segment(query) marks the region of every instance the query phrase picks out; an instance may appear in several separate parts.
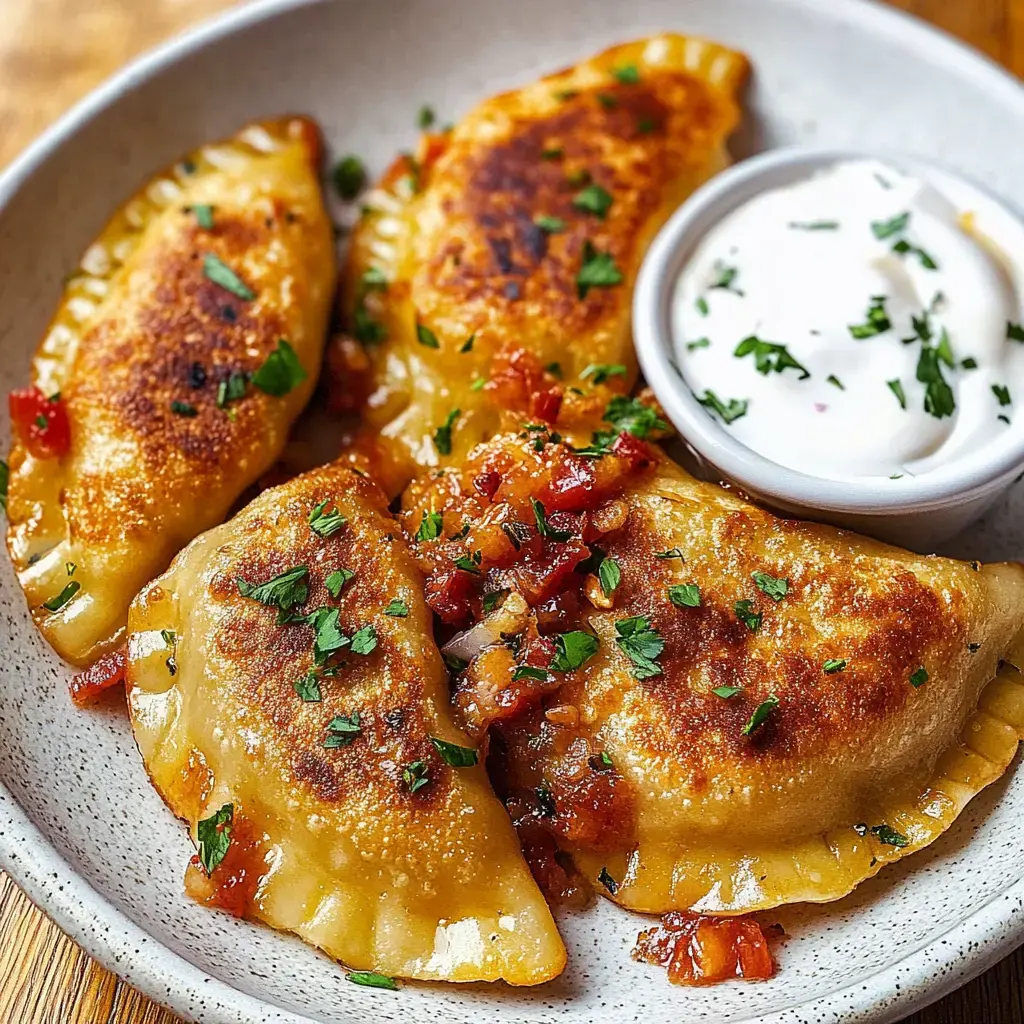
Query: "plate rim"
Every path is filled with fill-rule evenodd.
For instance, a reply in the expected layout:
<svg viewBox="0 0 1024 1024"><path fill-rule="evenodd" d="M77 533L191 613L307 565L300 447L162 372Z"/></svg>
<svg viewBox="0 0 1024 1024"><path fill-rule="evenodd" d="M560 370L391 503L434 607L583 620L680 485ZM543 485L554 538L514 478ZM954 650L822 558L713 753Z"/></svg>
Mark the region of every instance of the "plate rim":
<svg viewBox="0 0 1024 1024"><path fill-rule="evenodd" d="M316 1020L251 995L229 983L213 977L152 936L106 898L52 845L4 783L0 780L0 867L47 917L100 964L160 1004L187 1019L219 1024L317 1024ZM1024 879L1019 879L974 908L959 924L917 947L899 961L822 997L745 1020L744 1024L788 1024L795 1012L812 1005L818 1014L827 1013L850 1024L886 1024L938 1000L974 978L1024 944L1024 916L1002 908L1005 903L1024 909ZM210 16L138 56L80 99L20 152L0 175L0 211L6 206L41 165L81 128L125 95L191 53L253 25L296 9L356 0L250 0ZM959 72L1018 107L1024 120L1024 83L990 57L937 26L878 0L830 0L829 13L836 21L853 21L892 38L902 38L953 64ZM821 11L817 0L769 0L779 6Z"/></svg>

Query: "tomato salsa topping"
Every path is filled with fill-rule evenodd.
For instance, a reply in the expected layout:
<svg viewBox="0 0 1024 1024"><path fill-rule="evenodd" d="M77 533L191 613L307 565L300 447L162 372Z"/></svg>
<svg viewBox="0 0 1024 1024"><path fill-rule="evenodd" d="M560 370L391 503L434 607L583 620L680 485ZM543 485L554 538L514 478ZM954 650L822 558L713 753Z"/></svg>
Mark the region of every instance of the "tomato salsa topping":
<svg viewBox="0 0 1024 1024"><path fill-rule="evenodd" d="M41 459L56 458L64 455L70 450L70 429L66 406L59 395L47 397L35 386L12 391L9 396L9 410L12 423L22 444L33 457Z"/></svg>

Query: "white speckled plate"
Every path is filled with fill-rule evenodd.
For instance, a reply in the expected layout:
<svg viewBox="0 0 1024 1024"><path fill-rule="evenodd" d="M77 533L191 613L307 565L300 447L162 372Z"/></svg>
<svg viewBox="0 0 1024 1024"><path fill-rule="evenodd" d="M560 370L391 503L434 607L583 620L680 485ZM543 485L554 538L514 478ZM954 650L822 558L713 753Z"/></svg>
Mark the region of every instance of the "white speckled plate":
<svg viewBox="0 0 1024 1024"><path fill-rule="evenodd" d="M564 65L616 41L667 28L713 36L748 52L756 68L748 124L737 141L737 155L792 142L890 149L943 159L1024 206L1024 91L1002 71L943 36L884 7L856 0L371 0L367 2L270 2L231 13L140 61L99 90L41 138L0 180L0 393L24 383L31 354L67 273L110 211L150 173L202 141L226 135L247 119L283 112L308 112L320 120L334 149L367 155L375 169L414 140L415 110L430 101L444 120L458 115L480 97ZM100 960L147 993L186 1016L209 1022L520 1022L805 1022L891 1020L963 982L1024 941L1024 774L1013 772L977 799L945 838L830 906L787 910L777 915L791 937L779 950L780 971L772 982L687 990L669 986L662 971L632 963L627 953L642 920L602 903L590 912L562 917L571 965L559 981L534 990L405 984L398 994L353 987L334 964L293 939L200 908L184 899L181 881L191 844L148 784L124 716L115 705L89 713L73 710L65 689L66 670L35 634L5 558L0 586L0 862L59 924ZM1020 556L1024 550L1024 502L1019 489L951 552L983 558Z"/></svg>

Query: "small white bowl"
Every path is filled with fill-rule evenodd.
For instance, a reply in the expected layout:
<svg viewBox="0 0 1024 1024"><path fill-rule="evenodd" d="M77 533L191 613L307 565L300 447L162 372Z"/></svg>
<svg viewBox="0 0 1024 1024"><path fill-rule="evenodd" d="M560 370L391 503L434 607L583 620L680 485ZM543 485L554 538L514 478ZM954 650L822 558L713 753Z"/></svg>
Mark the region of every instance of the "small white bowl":
<svg viewBox="0 0 1024 1024"><path fill-rule="evenodd" d="M846 160L876 159L930 182L961 211L973 213L977 231L991 239L1006 257L1015 283L1024 282L1024 221L1000 199L960 175L921 160L883 154L795 147L770 151L727 170L701 189L676 211L654 241L641 268L633 304L634 337L643 374L685 442L721 475L754 497L782 511L851 528L917 550L931 550L979 517L1024 471L1024 415L1017 418L1011 428L984 447L921 476L896 479L835 480L818 477L779 465L742 444L701 406L676 367L672 341L671 304L679 274L705 234L726 215L760 193L806 179L825 168Z"/></svg>

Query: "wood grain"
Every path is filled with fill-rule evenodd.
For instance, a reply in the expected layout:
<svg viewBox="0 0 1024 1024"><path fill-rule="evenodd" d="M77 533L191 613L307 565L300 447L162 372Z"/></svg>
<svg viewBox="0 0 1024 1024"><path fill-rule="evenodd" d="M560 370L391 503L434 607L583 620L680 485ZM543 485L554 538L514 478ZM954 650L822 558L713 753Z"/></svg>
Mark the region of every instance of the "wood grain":
<svg viewBox="0 0 1024 1024"><path fill-rule="evenodd" d="M0 0L0 166L6 164L24 145L61 112L125 61L189 24L229 5L229 0L13 0ZM139 994L90 959L37 910L6 876L0 874L0 1024L177 1024L178 1018ZM1024 0L890 0L894 5L929 20L969 42L1024 77ZM1024 1024L1024 948L934 1006L913 1015L903 1024Z"/></svg>

